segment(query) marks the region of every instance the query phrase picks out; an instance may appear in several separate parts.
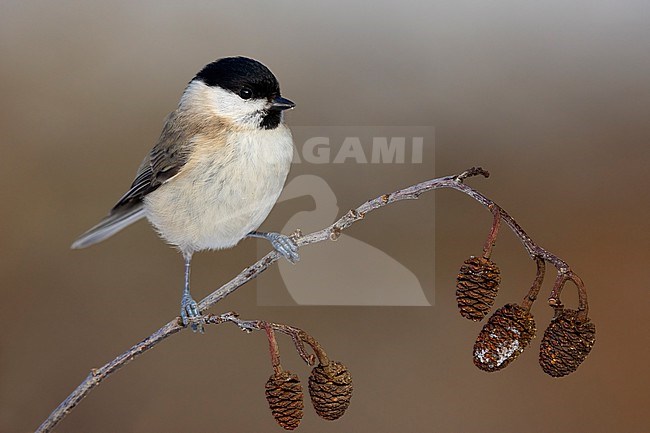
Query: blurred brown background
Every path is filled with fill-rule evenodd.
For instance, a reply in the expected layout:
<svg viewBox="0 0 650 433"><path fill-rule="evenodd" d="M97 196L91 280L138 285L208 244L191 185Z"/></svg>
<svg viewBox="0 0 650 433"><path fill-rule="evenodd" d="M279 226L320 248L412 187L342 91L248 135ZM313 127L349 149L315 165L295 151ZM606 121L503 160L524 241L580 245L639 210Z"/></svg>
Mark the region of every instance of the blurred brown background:
<svg viewBox="0 0 650 433"><path fill-rule="evenodd" d="M416 230L419 203L436 200L436 305L428 308L257 307L254 286L243 287L214 311L236 310L246 317L288 322L311 331L331 354L351 367L356 391L349 411L338 423L325 422L308 409L300 431L411 432L507 432L646 432L648 421L648 295L650 116L650 3L642 1L506 2L437 1L432 3L268 2L57 2L4 0L0 5L0 196L1 287L0 321L0 432L32 431L88 373L162 325L177 313L182 275L181 259L143 222L99 246L83 251L70 251L71 240L101 217L128 186L139 162L159 134L163 117L174 108L186 82L207 62L226 55L245 54L265 62L280 79L284 94L299 104L287 117L294 125L435 125L437 176L482 164L494 176L470 182L513 214L536 241L566 259L587 283L598 342L578 372L561 380L547 377L537 365L537 347L551 314L542 297L533 310L540 330L531 348L503 372L487 374L471 365L471 346L481 326L460 318L454 302L454 277L464 258L480 251L490 215L468 197L446 190L382 211L403 217L404 225L389 230ZM181 332L140 358L96 389L60 426L59 432L279 431L267 409L262 387L271 372L264 337L225 326L211 328L204 337ZM230 251L198 254L193 264L193 292L200 297L227 280L255 258L256 242L248 241ZM497 304L521 300L535 269L512 234L503 232L494 254L505 278ZM410 171L397 179L365 179L340 200L341 210L388 190L431 177L431 173ZM381 213L348 233L369 242L383 231ZM283 362L306 380L309 372L282 338ZM566 303L576 303L572 291Z"/></svg>

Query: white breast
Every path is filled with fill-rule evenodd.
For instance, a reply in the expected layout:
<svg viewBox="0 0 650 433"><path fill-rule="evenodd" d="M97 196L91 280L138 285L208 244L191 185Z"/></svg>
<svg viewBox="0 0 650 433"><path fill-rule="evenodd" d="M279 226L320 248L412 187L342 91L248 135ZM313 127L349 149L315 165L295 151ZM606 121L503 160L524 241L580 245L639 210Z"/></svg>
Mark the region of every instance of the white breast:
<svg viewBox="0 0 650 433"><path fill-rule="evenodd" d="M196 139L192 156L179 173L144 199L146 216L164 239L186 253L207 249L220 249L234 246L250 232L258 228L268 215L280 194L288 173L293 153L293 144L289 129L281 124L278 128L270 130L257 130L232 133L228 137L225 145L216 146L208 140Z"/></svg>

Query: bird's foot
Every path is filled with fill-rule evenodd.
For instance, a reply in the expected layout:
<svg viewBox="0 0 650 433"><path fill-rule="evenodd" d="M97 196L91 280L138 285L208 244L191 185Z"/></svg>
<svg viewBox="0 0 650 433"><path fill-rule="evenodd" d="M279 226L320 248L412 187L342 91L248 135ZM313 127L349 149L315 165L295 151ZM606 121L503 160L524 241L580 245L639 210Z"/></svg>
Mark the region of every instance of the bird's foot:
<svg viewBox="0 0 650 433"><path fill-rule="evenodd" d="M203 318L199 309L197 302L193 299L189 293L183 295L181 302L181 317L183 325L186 326L190 325L191 329L195 332L204 333L203 324Z"/></svg>
<svg viewBox="0 0 650 433"><path fill-rule="evenodd" d="M268 240L276 251L292 263L296 263L300 258L298 252L298 246L294 238L292 237L273 232L268 233L264 232L253 231L248 234L248 237L262 238ZM298 236L298 232L292 236Z"/></svg>
<svg viewBox="0 0 650 433"><path fill-rule="evenodd" d="M298 251L298 246L294 239L288 236L278 233L269 233L267 238L271 243L274 249L289 261L292 263L297 263L300 259Z"/></svg>

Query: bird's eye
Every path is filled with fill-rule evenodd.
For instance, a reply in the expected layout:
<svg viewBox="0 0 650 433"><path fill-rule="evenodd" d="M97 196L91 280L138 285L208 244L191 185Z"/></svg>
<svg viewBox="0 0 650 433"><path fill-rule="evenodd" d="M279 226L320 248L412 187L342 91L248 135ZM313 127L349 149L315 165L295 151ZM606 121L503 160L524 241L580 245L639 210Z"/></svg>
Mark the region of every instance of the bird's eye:
<svg viewBox="0 0 650 433"><path fill-rule="evenodd" d="M242 99L248 99L252 98L253 94L253 91L249 88L248 88L245 87L240 90L239 95Z"/></svg>

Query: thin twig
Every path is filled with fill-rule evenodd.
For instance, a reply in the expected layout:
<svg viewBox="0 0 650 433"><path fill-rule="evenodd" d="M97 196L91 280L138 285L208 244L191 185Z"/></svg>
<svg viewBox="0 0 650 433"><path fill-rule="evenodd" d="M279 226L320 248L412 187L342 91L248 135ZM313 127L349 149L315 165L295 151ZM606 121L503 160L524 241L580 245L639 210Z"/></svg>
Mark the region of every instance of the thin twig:
<svg viewBox="0 0 650 433"><path fill-rule="evenodd" d="M535 279L532 284L531 288L521 304L522 307L529 311L537 297L542 285L545 273L545 261L539 257L535 257L536 267L536 275Z"/></svg>
<svg viewBox="0 0 650 433"><path fill-rule="evenodd" d="M337 238L341 232L363 218L370 212L396 202L404 200L416 199L425 192L446 188L455 189L468 195L483 205L499 212L501 218L512 230L521 241L531 258L540 258L554 265L564 282L569 278L578 286L581 301L580 306L581 313L586 317L587 311L586 293L581 279L572 272L567 264L557 256L537 245L508 213L486 196L463 183L469 177L480 175L488 177L490 173L479 167L474 167L458 175L431 179L391 193L382 195L366 202L355 209L351 210L331 225L321 230L302 236L298 233L293 235L299 247ZM88 376L49 416L35 432L39 433L50 432L87 394L113 373L166 338L184 329L178 317L100 368L92 369ZM205 311L249 281L255 278L280 258L280 253L272 251L250 266L246 268L230 281L211 293L199 303L200 310ZM558 287L557 296L562 288Z"/></svg>
<svg viewBox="0 0 650 433"><path fill-rule="evenodd" d="M491 254L499 232L500 227L501 217L499 210L496 206L490 204L489 209L493 214L493 223L490 230L489 234L485 242L483 250L483 258L488 259L490 258Z"/></svg>
<svg viewBox="0 0 650 433"><path fill-rule="evenodd" d="M280 355L278 345L275 336L275 332L272 326L270 326L267 324L262 324L261 326L266 332L269 344L269 351L271 358L272 366L274 370L275 375L278 376L283 372L280 360Z"/></svg>

